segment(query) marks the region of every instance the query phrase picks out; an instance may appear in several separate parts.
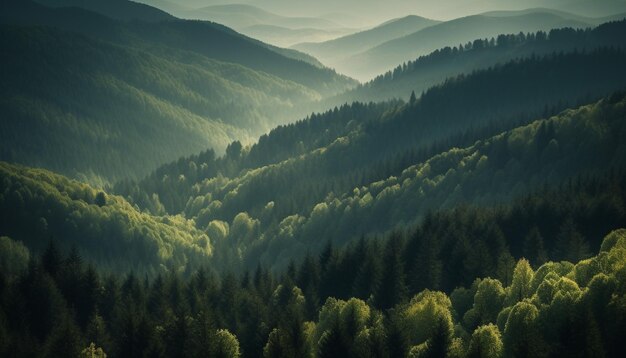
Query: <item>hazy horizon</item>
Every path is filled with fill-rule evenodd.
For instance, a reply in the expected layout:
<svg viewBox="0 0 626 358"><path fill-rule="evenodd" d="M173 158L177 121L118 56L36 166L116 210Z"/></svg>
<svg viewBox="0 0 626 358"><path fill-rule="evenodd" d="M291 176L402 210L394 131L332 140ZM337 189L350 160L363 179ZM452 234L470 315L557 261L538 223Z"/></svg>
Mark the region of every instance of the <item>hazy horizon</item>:
<svg viewBox="0 0 626 358"><path fill-rule="evenodd" d="M620 0L554 0L548 1L534 0L521 2L509 0L453 0L444 2L433 0L392 0L384 2L372 0L321 0L314 3L300 0L181 0L168 3L193 9L198 9L206 6L243 4L255 6L278 15L294 17L326 17L330 15L350 15L345 20L350 22L351 18L362 19L365 26L371 26L395 18L411 15L416 15L436 20L444 21L490 11L521 10L532 8L547 8L570 12L577 15L592 17L602 17L626 11L626 1ZM158 6L168 2L168 0L138 0L141 2Z"/></svg>

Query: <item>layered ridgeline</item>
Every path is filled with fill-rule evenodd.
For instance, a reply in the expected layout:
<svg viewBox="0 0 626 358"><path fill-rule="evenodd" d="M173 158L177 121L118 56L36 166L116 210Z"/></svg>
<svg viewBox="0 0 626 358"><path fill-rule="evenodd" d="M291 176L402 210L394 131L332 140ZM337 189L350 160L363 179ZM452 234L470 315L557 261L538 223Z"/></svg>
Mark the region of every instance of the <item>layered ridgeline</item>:
<svg viewBox="0 0 626 358"><path fill-rule="evenodd" d="M104 272L131 272L152 275L169 271L178 272L205 265L212 254L212 246L207 235L194 227L194 223L179 216L156 217L141 212L119 196L108 195L88 185L42 169L36 169L0 162L0 232L20 242L33 252L41 252L51 240L65 250L73 247L79 250L83 256Z"/></svg>
<svg viewBox="0 0 626 358"><path fill-rule="evenodd" d="M429 90L419 99L415 99L407 105L396 102L345 105L322 114L316 114L294 124L278 127L248 149L235 142L230 147L225 157L219 158L210 150L196 156L180 159L176 162L158 169L136 187L127 182L120 183L117 188L142 208L159 207L149 203L156 193L168 213L182 212L195 184L220 175L232 178L251 169L274 166L272 171L289 165L299 165L298 183L287 181L279 187L283 190L301 190L321 199L330 192L341 192L397 174L410 165L424 160L453 146L462 147L472 144L476 141L538 118L600 97L622 88L626 74L622 64L625 55L622 51L606 49L585 54L576 53L515 61L466 76L461 76ZM307 207L317 202L294 200L290 205L291 209ZM545 72L550 72L552 76L546 77Z"/></svg>
<svg viewBox="0 0 626 358"><path fill-rule="evenodd" d="M154 22L173 20L176 18L164 11L151 6L132 1L124 0L110 0L106 1L92 0L34 0L34 2L47 6L56 8L69 7L76 7L81 8L102 14L108 17L120 20L132 21L136 20Z"/></svg>
<svg viewBox="0 0 626 358"><path fill-rule="evenodd" d="M320 16L283 16L265 10L259 7L248 4L232 4L218 3L208 6L199 4L193 8L185 10L178 10L174 13L183 18L207 20L223 24L251 37L279 46L287 47L303 41L324 41L356 31L341 18L339 22Z"/></svg>
<svg viewBox="0 0 626 358"><path fill-rule="evenodd" d="M410 15L402 18L393 19L373 28L348 35L335 39L318 43L302 43L292 46L294 48L318 57L328 64L332 64L342 59L367 50L387 41L410 34L440 22L414 15Z"/></svg>
<svg viewBox="0 0 626 358"><path fill-rule="evenodd" d="M330 239L339 247L364 234L382 233L415 224L428 210L466 201L480 203L501 202L546 184L555 184L578 174L599 172L610 167L623 168L625 151L619 139L623 135L624 98L617 96L494 136L502 130L534 117L532 111L545 112L545 103L532 97L514 102L519 90L553 101L570 101L582 95L581 88L598 93L613 85L601 72L611 72L619 83L622 60L620 52L609 51L509 64L496 72L492 70L452 82L411 104L389 103L347 106L274 131L249 149L236 142L229 146L225 157L217 158L211 150L166 166L140 183L121 183L115 188L128 199L101 193L86 185L46 171L2 164L2 219L0 233L21 241L37 253L51 238L65 248L75 245L89 260L111 271L130 269L139 272L190 271L204 263L218 270L237 270L258 265L258 261L279 268L309 252L318 253ZM575 75L570 83L556 74L551 80L569 89L552 98L537 87L556 93L548 81L539 81L526 70L532 66L543 72L537 62L552 63L552 67L566 70L565 61L575 69L583 68L602 85L589 79L577 88ZM534 87L510 86L513 105L485 106L500 88L498 80L489 85L489 74L512 74L519 70ZM444 112L429 125L428 107L446 98L465 110L469 122L451 121L457 114ZM435 143L418 136L422 129L446 139ZM597 73L575 59L587 58L602 65ZM462 99L477 106L463 106L456 91L475 94ZM472 83L481 83L486 92L465 89ZM389 135L399 139L395 147L384 145ZM513 115L519 106L526 108L528 116ZM493 118L501 118L501 122L488 125ZM155 213L141 212L138 205Z"/></svg>
<svg viewBox="0 0 626 358"><path fill-rule="evenodd" d="M626 31L626 20L605 23L593 29L589 28L584 30L569 28L553 29L548 32L524 33L512 34L482 39L477 39L462 45L444 47L418 59L404 63L364 84L326 101L330 105L355 101L380 101L392 98L402 98L407 101L411 92L415 91L418 95L432 86L441 83L447 78L485 68L517 58L524 58L534 56L541 56L552 53L578 51L591 51L599 47L608 47L623 48L626 44L626 40L623 35Z"/></svg>
<svg viewBox="0 0 626 358"><path fill-rule="evenodd" d="M160 164L210 147L222 152L228 143L236 139L247 141L280 124L303 115L308 104L351 87L353 82L328 70L280 54L267 46L216 24L177 20L161 22L121 22L78 8L47 8L27 1L4 5L0 20L2 60L1 110L5 115L1 132L1 159L49 168L59 172L92 180L112 180L124 177L141 177Z"/></svg>
<svg viewBox="0 0 626 358"><path fill-rule="evenodd" d="M624 86L623 52L603 50L587 54L560 55L514 62L452 81L429 91L420 99L406 105L388 104L347 106L274 131L247 150L235 143L228 148L226 157L218 159L210 152L166 166L138 184L122 183L116 189L144 209L182 212L211 234L229 238L223 245L242 249L244 262L255 266L257 259L279 266L309 250L317 253L328 238L342 244L362 234L383 232L408 224L430 209L466 201L494 202L527 192L538 185L557 182L573 175L623 163L617 139L599 134L596 138L585 132L597 122L608 121L611 133L620 128L619 105L599 104L598 108L616 108L607 120L604 115L582 115L587 109L565 114L542 125L537 123L491 138L495 134L561 109L566 103ZM587 152L607 159L605 163L588 159ZM592 141L588 148L577 145L580 138ZM499 177L492 186L476 184ZM545 148L556 151L541 160ZM579 114L587 119L568 120ZM571 146L572 153L560 151ZM219 261L229 256L221 253Z"/></svg>
<svg viewBox="0 0 626 358"><path fill-rule="evenodd" d="M340 39L316 45L303 45L294 47L315 56L328 66L335 68L339 71L363 81L370 80L375 76L385 72L402 63L427 54L439 48L466 43L478 38L488 38L503 34L526 32L547 31L551 29L564 27L583 28L595 26L608 20L604 18L586 18L562 12L545 9L533 9L533 10L503 13L490 13L468 16L426 26L417 26L413 32L393 37L394 32L389 32L389 36L383 41L377 42L371 42L371 46L364 49L357 46L343 45L347 49L354 48L358 51L340 51L338 57L333 50L333 42L340 42ZM344 39L349 43L358 42L358 37Z"/></svg>

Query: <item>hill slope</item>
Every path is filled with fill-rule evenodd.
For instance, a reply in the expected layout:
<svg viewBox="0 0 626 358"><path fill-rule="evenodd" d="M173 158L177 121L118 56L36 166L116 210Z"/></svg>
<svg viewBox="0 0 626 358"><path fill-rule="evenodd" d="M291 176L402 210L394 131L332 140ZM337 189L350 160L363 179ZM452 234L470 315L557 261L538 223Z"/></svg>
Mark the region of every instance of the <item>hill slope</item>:
<svg viewBox="0 0 626 358"><path fill-rule="evenodd" d="M128 183L118 185L118 191L133 198L143 207L149 208L164 204L167 211L174 212L184 210L187 217L194 217L199 227L219 227L244 223L252 230L233 240L242 244L238 248L269 244L267 239L255 244L253 237L274 238L291 231L291 227L306 222L318 204L333 205L371 185L377 188L371 195L372 200L379 194L377 182L384 183L388 178L402 175L403 170L414 164L421 163L453 147L470 147L474 143L549 113L563 109L566 103L573 103L623 88L626 74L623 69L624 53L615 51L603 50L587 54L558 55L513 62L450 81L429 91L418 101L409 105L388 104L347 106L274 131L248 150L232 146L226 157L218 160L208 154L180 160L163 171L159 170L137 186ZM378 213L382 217L357 225L350 220L360 221L361 213L353 212L354 216L328 226L311 227L293 237L299 237L293 248L318 250L319 241L311 245L306 239L337 237L323 227L337 229L345 225L345 232L334 231L347 240L356 235L381 230L377 223L382 223L386 214ZM440 196L415 202L414 193L402 192L401 197L412 205L442 205L446 200ZM525 187L515 189L516 183L507 183L503 193L524 193ZM254 265L256 256L265 254L266 245L250 254L250 264ZM407 219L390 218L387 230ZM435 176L444 175L450 167L442 166ZM285 258L296 253L286 249L280 255ZM442 163L461 152L452 149L453 156L444 156ZM269 255L268 262L277 262L278 257ZM402 187L403 180L388 179L397 184ZM499 166L507 155L494 160ZM447 196L454 188L444 187ZM567 171L559 171L559 175L569 175ZM205 168L192 171L186 168ZM456 179L449 183L460 184Z"/></svg>
<svg viewBox="0 0 626 358"><path fill-rule="evenodd" d="M546 184L554 184L583 173L600 173L608 168L624 168L626 164L626 151L618 133L624 133L624 117L626 109L626 99L619 97L563 114L546 121L539 121L478 142L474 145L463 149L452 149L417 165L409 167L399 175L363 186L342 194L329 194L327 198L302 215L296 214L283 218L278 225L269 227L259 241L251 242L238 231L232 234L239 248L246 247L249 265L254 264L260 255L262 262L276 266L286 265L293 257L303 257L309 249L319 253L329 238L339 245L349 242L362 235L385 232L397 228L401 229L432 209L450 207L461 202L494 203L528 193L531 188ZM235 192L243 192L243 187L234 186ZM237 225L241 217L236 217L231 225Z"/></svg>
<svg viewBox="0 0 626 358"><path fill-rule="evenodd" d="M193 223L180 217L159 218L138 211L122 198L104 194L87 185L41 169L33 169L0 162L0 232L22 242L32 251L41 252L52 238L65 250L74 245L85 258L95 263L104 271L126 272L132 270L138 273L153 274L170 270L177 271L202 265L212 254L212 245L207 235L195 229Z"/></svg>
<svg viewBox="0 0 626 358"><path fill-rule="evenodd" d="M163 11L148 5L126 0L109 0L105 1L99 0L34 0L38 3L50 7L76 7L95 12L111 18L126 21L142 21L151 22L170 21L175 19L175 17Z"/></svg>
<svg viewBox="0 0 626 358"><path fill-rule="evenodd" d="M294 48L310 54L321 60L324 63L331 65L338 61L367 50L387 41L413 33L427 27L440 22L413 15L406 17L389 21L374 28L328 41L319 43L304 43L293 46Z"/></svg>
<svg viewBox="0 0 626 358"><path fill-rule="evenodd" d="M306 56L293 50L279 49L242 35L222 25L208 22L179 20L159 22L136 22L122 23L83 9L75 8L48 8L29 1L19 1L11 0L2 4L4 10L0 14L0 23L28 26L51 26L120 44L144 48L163 47L193 52L212 59L239 64L257 70L263 71L281 78L302 84L326 95L339 92L354 85L354 81L311 63Z"/></svg>
<svg viewBox="0 0 626 358"><path fill-rule="evenodd" d="M7 120L3 121L1 159L45 167L94 182L144 176L160 164L211 147L222 153L228 143L237 139L246 142L271 128L303 115L310 104L333 92L340 91L353 82L328 70L280 55L263 44L215 24L198 22L172 21L153 23L139 22L123 23L77 8L52 9L21 1L0 14L0 22L19 26L1 26L3 83L0 87L3 97L0 106Z"/></svg>
<svg viewBox="0 0 626 358"><path fill-rule="evenodd" d="M488 38L503 34L526 32L545 31L555 28L565 27L582 28L590 26L590 24L561 17L551 13L541 12L535 12L521 15L503 17L497 16L475 15L449 21L429 27L406 36L388 41L364 52L351 57L340 64L334 65L338 70L359 79L367 79L391 69L395 65L431 52L438 48L463 44L478 38Z"/></svg>
<svg viewBox="0 0 626 358"><path fill-rule="evenodd" d="M0 41L3 82L0 88L3 98L0 107L5 119L2 123L2 159L51 168L69 174L97 174L109 179L143 175L162 163L208 147L222 149L234 139L246 139L277 124L275 116L280 112L293 113L293 105L318 98L316 93L300 85L232 64L223 63L181 52L177 54L185 60L172 59L172 53L160 56L158 51L148 52L115 45L48 29L20 29L0 26ZM25 57L13 57L18 53Z"/></svg>
<svg viewBox="0 0 626 358"><path fill-rule="evenodd" d="M384 74L378 76L373 80L326 101L328 106L355 101L380 101L392 98L401 98L408 100L412 90L418 95L432 86L441 83L447 78L485 68L512 60L560 52L589 51L599 47L612 47L625 48L626 39L623 35L626 31L626 20L603 24L594 29L576 30L569 28L551 30L547 33L542 31L536 33L500 35L495 39L477 39L462 47L445 47L413 61L409 61Z"/></svg>
<svg viewBox="0 0 626 358"><path fill-rule="evenodd" d="M323 29L340 28L340 25L328 20L322 18L306 17L288 17L275 14L267 11L255 6L244 4L229 4L225 5L213 5L189 11L187 17L212 21L231 27L238 29L254 25L265 24L270 24L294 29L299 28L314 28Z"/></svg>

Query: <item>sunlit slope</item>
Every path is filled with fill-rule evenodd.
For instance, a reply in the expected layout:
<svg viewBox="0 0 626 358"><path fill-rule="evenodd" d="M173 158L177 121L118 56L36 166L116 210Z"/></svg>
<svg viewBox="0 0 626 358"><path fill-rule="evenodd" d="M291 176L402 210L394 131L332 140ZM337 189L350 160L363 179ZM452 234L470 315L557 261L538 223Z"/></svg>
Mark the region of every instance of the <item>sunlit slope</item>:
<svg viewBox="0 0 626 358"><path fill-rule="evenodd" d="M0 162L0 234L22 241L32 252L41 252L51 240L65 250L75 246L84 258L90 260L105 271L146 273L151 274L188 269L205 265L212 254L212 245L206 234L194 228L194 223L179 217L156 217L140 212L121 197L105 194L85 184L42 169L36 169Z"/></svg>
<svg viewBox="0 0 626 358"><path fill-rule="evenodd" d="M47 28L14 28L0 27L1 67L2 77L0 106L4 119L2 123L2 159L50 168L64 173L102 176L107 179L144 175L163 162L210 147L223 150L227 143L235 139L246 139L279 123L275 116L278 111L290 112L296 104L316 99L319 95L306 87L237 65L219 62L191 53L173 53L165 49L155 49L150 52L117 45Z"/></svg>
<svg viewBox="0 0 626 358"><path fill-rule="evenodd" d="M194 184L208 181L212 183L213 199L219 199L229 191L220 189L224 177L233 179L247 177L239 191L249 193L218 209L220 219L230 221L238 212L245 211L258 215L269 201L275 202L274 213L279 217L306 212L330 193L342 193L362 185L398 174L408 166L422 161L451 147L466 147L479 140L582 103L587 103L625 87L626 73L622 64L626 59L623 52L612 50L603 50L585 54L558 55L512 62L451 80L426 92L420 99L408 105L395 102L365 105L357 103L312 116L293 125L278 127L249 149L232 145L225 158L215 159L215 152L182 159L163 167L137 184L120 183L120 192L130 196L142 207L153 207L153 194L157 194L167 212L176 213L183 210L190 198L198 189ZM260 175L245 174L249 170ZM175 180L182 175L186 180Z"/></svg>
<svg viewBox="0 0 626 358"><path fill-rule="evenodd" d="M604 100L594 105L587 106L483 140L472 146L460 149L455 148L435 156L425 162L406 168L400 175L356 188L350 192L330 194L309 212L285 217L276 225L271 225L258 241L249 243L249 262L254 262L259 254L267 264L284 265L292 258L302 256L309 250L318 251L331 238L337 243L345 243L364 234L380 233L409 224L430 210L449 207L465 202L478 203L492 203L510 199L545 184L557 184L565 179L582 174L600 173L608 168L624 168L626 164L626 149L620 139L625 129L626 102L621 96ZM242 192L246 178L242 178L239 183L233 183L221 205L225 207ZM263 225L263 216L271 216L272 205L259 215L259 225Z"/></svg>

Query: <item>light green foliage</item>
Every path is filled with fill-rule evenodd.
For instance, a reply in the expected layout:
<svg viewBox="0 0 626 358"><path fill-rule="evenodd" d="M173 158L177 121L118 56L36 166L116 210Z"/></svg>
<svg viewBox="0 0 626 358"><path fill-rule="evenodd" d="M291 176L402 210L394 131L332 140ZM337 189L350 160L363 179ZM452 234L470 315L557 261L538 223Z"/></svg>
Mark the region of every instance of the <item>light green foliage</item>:
<svg viewBox="0 0 626 358"><path fill-rule="evenodd" d="M230 239L235 241L236 244L243 249L248 245L254 240L258 238L258 231L259 221L251 218L246 211L238 214L234 217L233 221L230 227Z"/></svg>
<svg viewBox="0 0 626 358"><path fill-rule="evenodd" d="M340 191L330 191L334 186L311 193L312 185L300 188L284 183L285 178L301 178L293 173L302 173L303 178L296 180L322 181L333 172L324 171L327 166L351 154L368 139L361 126L322 147L312 146L309 152L274 163L243 171L234 177L211 179L199 186L195 197L211 196L213 202L199 212L188 212L203 227L212 220L232 221L239 213L244 212L260 221L258 238L270 238L246 243L242 255L264 251L263 259L276 267L286 267L288 258L301 257L309 250L321 250L322 241L317 238L332 235L347 242L363 234L390 231L396 226L415 223L428 209L452 207L460 202L490 203L522 195L546 180L555 183L581 172L612 166L620 167L626 158L617 154L621 145L606 133L622 131L624 108L623 99L617 103L610 103L606 100L526 125L480 141L464 148L453 148L406 168L395 175L358 186L347 186ZM478 275L494 265L498 270L497 278L508 285L512 258L506 251L493 254L478 244L470 250ZM551 160L538 160L533 151L550 136L554 136L559 144L559 154ZM575 234L576 241L563 240L565 253L576 260L587 257L587 243ZM525 245L526 253L540 256L535 264L544 262L543 238L536 232L531 232ZM404 118L406 109L398 107L388 115L390 122ZM272 211L265 210L268 202L274 203ZM603 157L602 163L592 158ZM218 201L220 206L211 206Z"/></svg>
<svg viewBox="0 0 626 358"><path fill-rule="evenodd" d="M424 358L428 356L429 347L428 342L425 342L418 345L413 346L409 351L408 357L411 358Z"/></svg>
<svg viewBox="0 0 626 358"><path fill-rule="evenodd" d="M94 343L93 342L81 352L81 358L106 358L107 356L105 352L100 347L96 347Z"/></svg>
<svg viewBox="0 0 626 358"><path fill-rule="evenodd" d="M303 310L305 306L305 298L302 293L301 289L295 286L289 287L281 285L277 287L272 296L272 303L277 307L282 307L286 309L289 305L297 310Z"/></svg>
<svg viewBox="0 0 626 358"><path fill-rule="evenodd" d="M441 322L451 335L453 328L452 318L450 310L452 306L450 300L444 293L426 290L412 298L410 302L401 308L398 313L398 320L403 332L407 334L411 346L419 345L424 343L435 334L438 323Z"/></svg>
<svg viewBox="0 0 626 358"><path fill-rule="evenodd" d="M535 306L525 301L516 303L509 314L504 331L504 343L506 348L507 356L524 357L538 357L543 355L540 339L541 339L537 323L537 319L539 312Z"/></svg>
<svg viewBox="0 0 626 358"><path fill-rule="evenodd" d="M503 306L506 295L505 291L500 281L488 278L481 281L478 285L474 299L474 304L472 309L467 312L465 318L464 316L465 325L470 328L476 326L491 323L496 323L497 317Z"/></svg>
<svg viewBox="0 0 626 358"><path fill-rule="evenodd" d="M606 236L602 243L600 250L602 252L608 252L612 250L616 245L624 245L624 240L626 237L626 229L619 229L612 232Z"/></svg>
<svg viewBox="0 0 626 358"><path fill-rule="evenodd" d="M205 262L212 254L212 244L208 236L195 228L194 222L178 216L156 217L139 211L119 196L107 195L106 205L100 206L95 203L98 191L89 186L40 169L32 169L0 162L0 211L10 224L6 229L10 236L20 240L31 248L42 249L50 236L63 240L63 245L74 245L84 253L86 259L95 261L104 268L124 272L131 270L138 272L153 273L165 269L177 271ZM40 218L41 225L31 225L32 218Z"/></svg>
<svg viewBox="0 0 626 358"><path fill-rule="evenodd" d="M329 297L319 312L319 320L315 328L314 335L315 346L321 349L322 345L327 343L331 336L341 337L335 344L343 346L343 350L348 351L355 350L360 352L364 356L368 356L381 347L378 345L384 342L384 329L382 316L371 308L363 301L359 299L353 298L347 301L339 300Z"/></svg>
<svg viewBox="0 0 626 358"><path fill-rule="evenodd" d="M538 289L539 285L547 280L548 275L552 275L552 281L556 277L557 279L562 276L566 275L574 269L574 265L569 262L561 261L563 262L548 262L539 267L535 273L533 280L531 289L534 293Z"/></svg>
<svg viewBox="0 0 626 358"><path fill-rule="evenodd" d="M212 220L209 224L207 228L207 234L212 238L216 240L222 240L226 239L229 235L229 223L217 220Z"/></svg>
<svg viewBox="0 0 626 358"><path fill-rule="evenodd" d="M467 354L467 358L498 358L503 357L503 344L501 334L497 326L491 324L478 327L472 334Z"/></svg>
<svg viewBox="0 0 626 358"><path fill-rule="evenodd" d="M507 296L505 302L507 306L513 305L523 299L531 296L532 282L534 276L534 272L531 267L528 261L524 259L520 259L515 268L512 281L511 286L507 287Z"/></svg>
<svg viewBox="0 0 626 358"><path fill-rule="evenodd" d="M241 356L240 350L239 343L236 337L232 333L225 329L221 329L216 332L215 341L215 357L226 358L237 358Z"/></svg>
<svg viewBox="0 0 626 358"><path fill-rule="evenodd" d="M27 247L21 242L12 240L11 238L4 236L0 236L0 269L5 275L10 276L17 275L23 272L27 268L30 256L30 253Z"/></svg>

